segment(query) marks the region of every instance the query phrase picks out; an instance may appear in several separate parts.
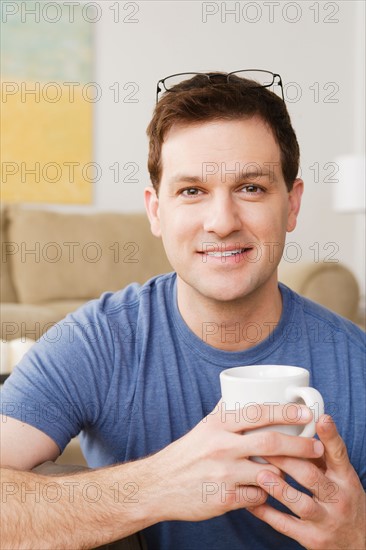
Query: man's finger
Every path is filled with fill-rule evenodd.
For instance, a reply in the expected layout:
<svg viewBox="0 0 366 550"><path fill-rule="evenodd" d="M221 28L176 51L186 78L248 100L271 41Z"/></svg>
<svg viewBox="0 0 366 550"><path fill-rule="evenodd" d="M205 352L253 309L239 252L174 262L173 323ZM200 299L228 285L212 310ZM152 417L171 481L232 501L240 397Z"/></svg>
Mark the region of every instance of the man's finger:
<svg viewBox="0 0 366 550"><path fill-rule="evenodd" d="M238 405L233 409L228 408L221 399L209 416L215 416L216 419L224 423L227 430L233 432L237 432L250 431L270 425L278 425L295 424L302 425L310 422L313 418L311 410L307 406L294 403L284 404L286 405L272 403L264 404L252 403L242 407Z"/></svg>
<svg viewBox="0 0 366 550"><path fill-rule="evenodd" d="M327 467L328 468L334 471L339 471L349 467L350 463L346 447L344 442L338 432L335 424L330 415L322 415L317 424L317 433L324 446L325 450L324 456Z"/></svg>
<svg viewBox="0 0 366 550"><path fill-rule="evenodd" d="M308 527L307 525L297 518L277 510L270 505L266 504L262 504L257 507L249 507L247 509L251 514L265 522L278 532L296 540L296 541L305 537L307 533Z"/></svg>
<svg viewBox="0 0 366 550"><path fill-rule="evenodd" d="M296 458L292 458L284 456L279 456L277 457L267 457L268 462L280 468L284 472L290 476L302 486L311 492L317 501L329 503L330 502L337 502L336 497L339 490L338 484L326 477L323 471L316 466L312 460L304 460Z"/></svg>
<svg viewBox="0 0 366 550"><path fill-rule="evenodd" d="M300 491L290 485L284 480L278 476L266 470L262 470L257 476L257 484L270 495L285 506L300 518L306 521L319 521L324 518L325 512L315 499Z"/></svg>
<svg viewBox="0 0 366 550"><path fill-rule="evenodd" d="M238 448L238 452L237 457L242 456L242 458L250 456L266 457L277 456L300 457L304 459L311 458L316 458L324 454L324 448L322 443L315 439L284 434L276 431L264 431L262 432L247 432L243 438L243 443L241 449Z"/></svg>

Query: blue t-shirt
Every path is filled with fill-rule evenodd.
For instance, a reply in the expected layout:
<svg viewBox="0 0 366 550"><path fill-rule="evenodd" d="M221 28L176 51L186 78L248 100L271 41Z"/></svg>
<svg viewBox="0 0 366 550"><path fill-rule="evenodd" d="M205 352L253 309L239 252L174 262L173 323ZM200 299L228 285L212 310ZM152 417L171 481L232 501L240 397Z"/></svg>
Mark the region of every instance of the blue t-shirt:
<svg viewBox="0 0 366 550"><path fill-rule="evenodd" d="M269 319L267 337L256 345L260 326L242 328L242 334L254 345L244 351L224 351L211 346L192 332L181 316L177 305L176 273L151 278L142 286L135 283L116 293L105 292L100 299L89 302L53 327L38 341L15 369L3 387L3 413L32 425L49 435L63 451L70 439L80 433L81 446L90 467L99 467L127 461L146 456L161 449L188 432L215 407L220 398L219 374L224 369L240 365L261 364L284 364L301 366L310 371L310 385L318 389L324 398L326 412L332 415L347 446L351 462L366 489L365 406L365 334L349 321L302 297L280 283L283 305L280 322L272 333ZM275 549L289 550L301 548L297 542L280 534L242 509L209 520L197 522L172 521L155 524L144 531L149 549L173 550ZM215 323L216 319L207 319L207 323Z"/></svg>

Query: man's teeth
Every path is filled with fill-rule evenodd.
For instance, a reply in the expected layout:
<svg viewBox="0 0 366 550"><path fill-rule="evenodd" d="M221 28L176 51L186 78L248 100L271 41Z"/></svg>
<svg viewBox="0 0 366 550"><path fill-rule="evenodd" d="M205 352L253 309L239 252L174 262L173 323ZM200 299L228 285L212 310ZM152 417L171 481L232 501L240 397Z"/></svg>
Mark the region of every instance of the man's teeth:
<svg viewBox="0 0 366 550"><path fill-rule="evenodd" d="M225 252L207 252L206 254L210 256L221 257L223 257L235 255L239 254L245 251L244 247L243 249L239 249Z"/></svg>

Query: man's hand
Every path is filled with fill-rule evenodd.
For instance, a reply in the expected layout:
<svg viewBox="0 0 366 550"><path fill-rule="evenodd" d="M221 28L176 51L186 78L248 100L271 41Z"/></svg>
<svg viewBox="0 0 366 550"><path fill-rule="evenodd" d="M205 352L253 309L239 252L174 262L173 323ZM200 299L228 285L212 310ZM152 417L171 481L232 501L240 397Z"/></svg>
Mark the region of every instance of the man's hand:
<svg viewBox="0 0 366 550"><path fill-rule="evenodd" d="M266 504L250 509L251 513L271 526L279 532L295 540L308 549L321 550L351 549L356 550L366 550L365 529L366 497L359 479L349 460L345 444L338 433L335 425L330 416L322 415L317 425L317 433L325 448L323 461L318 463L284 456L274 457L266 457L268 461L288 474L300 484L312 493L313 497L297 491L286 483L280 476L268 471L260 471L257 476L257 482L265 491L282 503L298 517L294 517L281 512Z"/></svg>
<svg viewBox="0 0 366 550"><path fill-rule="evenodd" d="M199 521L221 515L231 510L264 504L268 494L258 486L256 479L259 473L265 469L280 475L280 471L276 465L262 464L249 459L254 456L275 456L282 455L312 459L321 456L324 450L322 444L317 442L320 446L320 452L314 450L314 439L287 435L272 431L257 432L252 430L275 424L305 424L312 419L312 412L305 406L293 405L300 410L296 420L290 422L281 405L272 407L257 405L256 413L257 419L253 422L253 410L239 409L236 413L225 411L220 401L216 408L196 426L184 436L149 458L149 486L153 509L158 510L160 514L159 521L168 520Z"/></svg>

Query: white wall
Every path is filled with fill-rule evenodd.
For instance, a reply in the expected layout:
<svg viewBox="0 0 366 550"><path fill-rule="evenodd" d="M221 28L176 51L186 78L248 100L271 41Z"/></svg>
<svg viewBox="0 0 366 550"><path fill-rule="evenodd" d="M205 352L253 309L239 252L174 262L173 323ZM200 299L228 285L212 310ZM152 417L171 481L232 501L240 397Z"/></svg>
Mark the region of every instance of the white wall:
<svg viewBox="0 0 366 550"><path fill-rule="evenodd" d="M95 160L102 169L102 178L95 184L93 209L102 210L137 211L143 209L142 190L149 181L146 167L147 141L145 130L154 107L156 81L174 72L216 70L229 71L247 68L264 68L281 74L289 95L288 105L301 147L301 167L306 186L299 226L289 239L299 244L303 259L314 261L318 252L320 261L334 250L333 258L345 263L353 269L364 289L364 240L361 236L365 218L332 212L331 202L332 184L325 179L331 176L332 165L324 166L342 154L360 152L364 149L364 89L362 41L363 37L364 2L347 0L335 2L273 2L200 2L196 1L100 2L102 16L95 27L95 79L101 87L104 96L95 106ZM115 183L110 165L120 165L120 181ZM120 99L115 103L111 86L119 82ZM134 182L122 181L134 167L138 169ZM134 103L126 103L126 95L138 87ZM119 4L119 20L115 23L117 4ZM314 172L319 166L319 180ZM124 89L127 82L134 84ZM297 95L299 101L291 101Z"/></svg>

